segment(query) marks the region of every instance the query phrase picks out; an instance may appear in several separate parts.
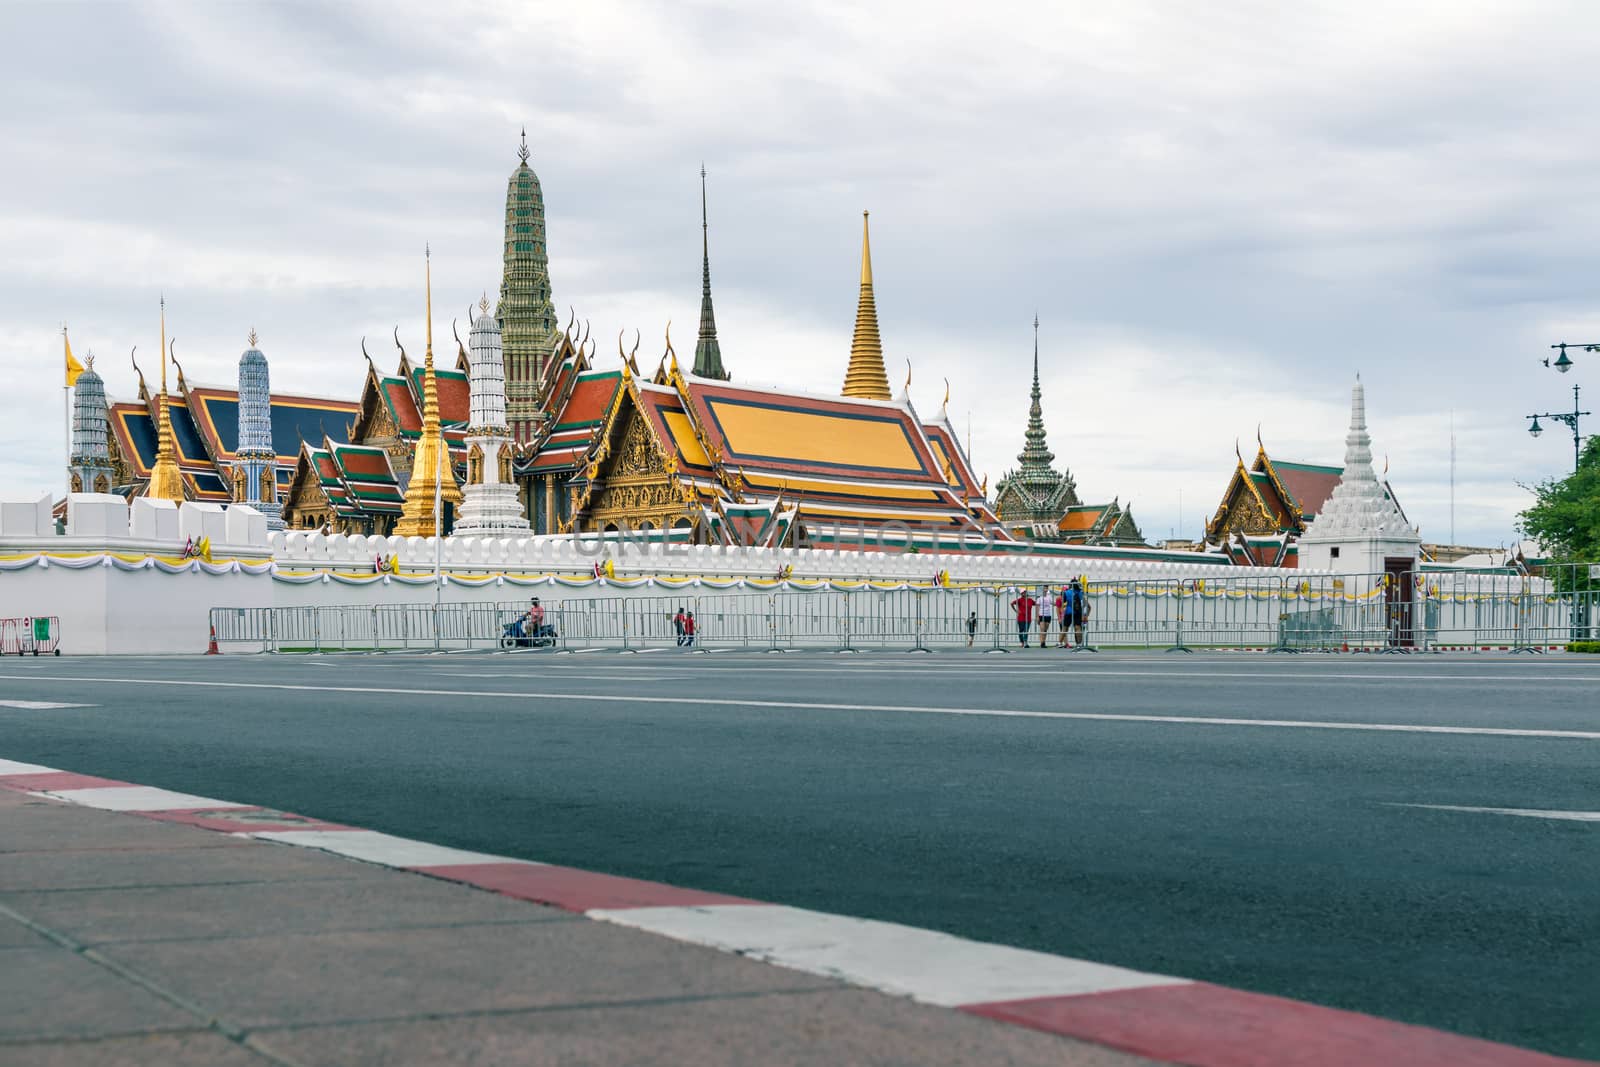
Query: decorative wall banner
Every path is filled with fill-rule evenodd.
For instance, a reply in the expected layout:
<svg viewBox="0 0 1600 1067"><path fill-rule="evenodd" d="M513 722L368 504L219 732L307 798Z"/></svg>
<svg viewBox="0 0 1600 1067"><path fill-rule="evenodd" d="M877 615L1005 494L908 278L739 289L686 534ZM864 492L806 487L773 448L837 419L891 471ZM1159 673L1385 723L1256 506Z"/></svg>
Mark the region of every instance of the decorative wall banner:
<svg viewBox="0 0 1600 1067"><path fill-rule="evenodd" d="M199 555L169 556L150 554L37 552L23 555L0 556L0 572L18 571L34 567L45 569L59 567L76 570L97 567L110 567L122 571L156 570L167 574L202 573L214 576L239 573L254 575L274 574L277 565L271 561L203 558Z"/></svg>

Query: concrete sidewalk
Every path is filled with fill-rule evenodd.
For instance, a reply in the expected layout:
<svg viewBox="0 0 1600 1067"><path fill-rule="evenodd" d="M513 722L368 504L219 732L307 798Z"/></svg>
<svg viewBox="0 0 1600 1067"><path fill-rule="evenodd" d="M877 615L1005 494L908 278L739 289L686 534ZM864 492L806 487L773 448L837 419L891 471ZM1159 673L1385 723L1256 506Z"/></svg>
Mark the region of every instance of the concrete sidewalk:
<svg viewBox="0 0 1600 1067"><path fill-rule="evenodd" d="M454 883L329 855L0 790L0 1061L11 1067L43 1065L446 1064L1039 1064L1120 1067L1152 1061L1075 1040L922 1004Z"/></svg>

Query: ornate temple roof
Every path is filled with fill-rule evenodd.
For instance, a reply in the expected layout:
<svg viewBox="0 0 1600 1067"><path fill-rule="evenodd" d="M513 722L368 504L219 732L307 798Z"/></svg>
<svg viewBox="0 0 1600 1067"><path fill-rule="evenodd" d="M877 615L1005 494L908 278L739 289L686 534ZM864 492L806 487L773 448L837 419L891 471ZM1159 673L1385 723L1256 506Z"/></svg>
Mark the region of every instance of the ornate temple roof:
<svg viewBox="0 0 1600 1067"><path fill-rule="evenodd" d="M551 415L516 464L516 471L523 474L532 471L552 473L572 472L581 468L621 387L623 373L619 370L590 370L587 355L564 333L558 342L544 387Z"/></svg>
<svg viewBox="0 0 1600 1067"><path fill-rule="evenodd" d="M764 530L781 514L820 527L861 524L871 530L892 522L953 532L995 525L979 484L946 417L925 424L906 396L888 401L811 395L773 388L751 387L682 373L670 352L654 382L627 371L588 459L589 477L603 483L610 444L633 411L643 416L651 440L667 458L672 481L686 497L727 522L746 522L759 513ZM577 505L580 516L588 500L586 494Z"/></svg>

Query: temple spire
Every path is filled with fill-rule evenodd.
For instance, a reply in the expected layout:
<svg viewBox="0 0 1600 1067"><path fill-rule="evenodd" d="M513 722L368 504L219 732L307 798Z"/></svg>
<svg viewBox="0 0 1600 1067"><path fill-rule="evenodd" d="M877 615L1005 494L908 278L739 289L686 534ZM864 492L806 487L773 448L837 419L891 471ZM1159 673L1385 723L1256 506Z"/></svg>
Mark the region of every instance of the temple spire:
<svg viewBox="0 0 1600 1067"><path fill-rule="evenodd" d="M164 322L164 294L160 300L161 316L161 388L158 412L158 449L146 493L148 497L182 502L184 498L182 477L176 461L175 435L170 414L170 399L168 394L166 364L168 353Z"/></svg>
<svg viewBox="0 0 1600 1067"><path fill-rule="evenodd" d="M858 310L851 348L850 359L842 392L844 396L880 400L891 400L884 364L873 289L868 222L868 213L864 211L861 274Z"/></svg>
<svg viewBox="0 0 1600 1067"><path fill-rule="evenodd" d="M503 273L496 315L502 330L507 415L513 438L523 443L535 437L550 413L543 409L542 385L548 361L561 333L554 309L547 251L545 210L540 180L529 165L530 154L525 127L517 153L519 161L508 181L505 208Z"/></svg>
<svg viewBox="0 0 1600 1067"><path fill-rule="evenodd" d="M1025 436L1025 448L1018 458L1023 472L1049 470L1055 457L1048 449L1042 417L1038 338L1039 320L1036 313L1033 321L1034 337L1033 373L1028 421Z"/></svg>
<svg viewBox="0 0 1600 1067"><path fill-rule="evenodd" d="M706 191L706 170L703 163L700 172L702 183L703 275L701 316L693 372L696 376L724 380L729 377L722 364L714 317L709 269L708 230Z"/></svg>
<svg viewBox="0 0 1600 1067"><path fill-rule="evenodd" d="M435 491L443 502L459 507L462 499L442 432L432 345L431 296L431 251L425 251L426 327L423 426L414 456L410 480L406 490L401 517L394 530L397 536L432 536L435 528ZM448 534L448 525L441 522L440 527Z"/></svg>

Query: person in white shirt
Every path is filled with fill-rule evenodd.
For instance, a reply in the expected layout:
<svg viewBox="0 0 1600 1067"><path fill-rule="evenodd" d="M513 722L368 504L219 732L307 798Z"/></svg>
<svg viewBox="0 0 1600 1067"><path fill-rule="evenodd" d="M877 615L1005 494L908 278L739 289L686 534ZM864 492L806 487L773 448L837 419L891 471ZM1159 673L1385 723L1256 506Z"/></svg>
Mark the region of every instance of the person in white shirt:
<svg viewBox="0 0 1600 1067"><path fill-rule="evenodd" d="M1041 592L1038 598L1037 617L1037 626L1040 639L1040 648L1048 648L1048 633L1053 619L1053 597L1051 589L1045 588Z"/></svg>

